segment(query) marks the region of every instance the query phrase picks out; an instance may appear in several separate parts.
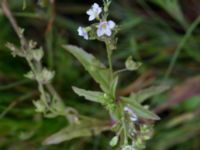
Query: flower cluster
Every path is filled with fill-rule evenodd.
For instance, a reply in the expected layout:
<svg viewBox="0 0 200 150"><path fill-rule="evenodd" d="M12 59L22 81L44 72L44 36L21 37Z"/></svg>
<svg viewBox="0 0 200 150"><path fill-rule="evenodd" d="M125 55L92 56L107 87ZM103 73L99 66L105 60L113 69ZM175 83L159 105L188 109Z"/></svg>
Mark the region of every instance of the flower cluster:
<svg viewBox="0 0 200 150"><path fill-rule="evenodd" d="M132 109L127 106L124 107L124 112L128 114L131 121L136 122L138 121L138 117L137 116L133 111Z"/></svg>
<svg viewBox="0 0 200 150"><path fill-rule="evenodd" d="M114 21L110 20L107 21L107 20L103 12L103 9L96 3L95 2L92 6L86 13L89 17L89 19L87 20L91 21L95 20L95 19L99 21L95 26L96 28L96 35L99 37L106 36L110 37L112 35L112 31L115 27L116 25ZM88 34L90 30L90 27L82 27L80 26L77 31L78 31L79 36L81 36L85 39L88 40L89 38L89 34ZM100 17L100 15L102 12L103 14Z"/></svg>
<svg viewBox="0 0 200 150"><path fill-rule="evenodd" d="M134 150L134 148L130 145L125 145L127 146L123 146L122 150Z"/></svg>

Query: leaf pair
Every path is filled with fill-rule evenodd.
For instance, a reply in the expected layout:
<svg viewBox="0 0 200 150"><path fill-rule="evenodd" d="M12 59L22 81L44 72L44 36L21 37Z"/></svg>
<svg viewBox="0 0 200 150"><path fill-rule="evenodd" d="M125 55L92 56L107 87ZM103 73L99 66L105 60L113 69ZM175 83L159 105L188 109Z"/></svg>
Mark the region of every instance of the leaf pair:
<svg viewBox="0 0 200 150"><path fill-rule="evenodd" d="M75 46L69 45L65 46L64 47L64 48L77 58L82 64L84 67L90 74L94 79L100 86L103 91L104 92L92 91L90 91L82 89L75 87L73 87L73 89L77 95L85 97L88 100L99 103L104 104L106 104L106 99L110 98L104 96L108 96L102 92L108 93L110 97L112 95L111 99L116 97L115 96L118 81L118 77L115 77L113 81L111 83L109 80L109 71L100 61L96 59L93 55L89 54L82 49ZM120 97L120 99L124 105L129 105L138 116L142 118L147 119L158 120L159 118L157 115L142 106L141 103L145 101L147 99L164 91L168 89L168 86L156 86L158 87L153 87L140 91L136 93L132 93L129 97ZM132 58L129 58L131 63L132 69L138 68L133 63L131 59Z"/></svg>
<svg viewBox="0 0 200 150"><path fill-rule="evenodd" d="M97 59L92 55L86 52L82 49L75 46L69 45L63 47L68 51L80 61L80 62L93 78L100 86L103 92L95 91L90 91L82 89L75 87L73 87L74 92L80 96L82 96L91 101L100 103L106 105L106 102L110 101L114 99L115 99L117 85L118 83L118 77L116 77L112 80L114 81L110 81L110 74L109 69L108 69ZM107 99L108 101L105 100Z"/></svg>

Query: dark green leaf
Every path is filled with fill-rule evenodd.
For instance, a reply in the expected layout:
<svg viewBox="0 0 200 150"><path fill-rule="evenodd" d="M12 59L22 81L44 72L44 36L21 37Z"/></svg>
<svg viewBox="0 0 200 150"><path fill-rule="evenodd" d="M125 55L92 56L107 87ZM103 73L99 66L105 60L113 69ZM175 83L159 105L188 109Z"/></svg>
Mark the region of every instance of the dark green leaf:
<svg viewBox="0 0 200 150"><path fill-rule="evenodd" d="M125 105L127 105L132 108L132 109L136 114L138 116L145 119L159 120L160 119L157 115L145 108L139 103L135 100L130 98L125 97L121 97L121 98Z"/></svg>
<svg viewBox="0 0 200 150"><path fill-rule="evenodd" d="M94 102L103 103L103 101L104 93L95 91L90 91L82 89L76 87L72 87L75 93L79 95L80 96L84 96L85 98L86 99Z"/></svg>
<svg viewBox="0 0 200 150"><path fill-rule="evenodd" d="M43 143L44 145L57 144L66 141L76 138L81 137L87 137L99 134L104 131L109 130L110 130L110 127L107 121L101 121L96 119L90 118L83 117L85 118L81 121L77 123L72 124L68 126L56 133L47 138Z"/></svg>
<svg viewBox="0 0 200 150"><path fill-rule="evenodd" d="M159 94L169 89L169 86L165 85L160 85L162 86L154 86L140 91L136 93L132 93L130 96L130 99L135 100L140 103L144 102L146 100L151 97Z"/></svg>
<svg viewBox="0 0 200 150"><path fill-rule="evenodd" d="M104 92L108 92L109 90L109 70L97 59L92 55L88 53L81 48L75 46L69 45L65 45L67 46L63 46L64 48L79 60L84 67L90 74L97 83L99 83L99 84L101 88Z"/></svg>

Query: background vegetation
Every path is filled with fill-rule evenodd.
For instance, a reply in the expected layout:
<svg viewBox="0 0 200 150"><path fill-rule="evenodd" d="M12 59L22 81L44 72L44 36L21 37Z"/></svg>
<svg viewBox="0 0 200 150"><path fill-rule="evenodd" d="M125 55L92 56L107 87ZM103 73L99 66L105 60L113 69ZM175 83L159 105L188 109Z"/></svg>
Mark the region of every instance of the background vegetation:
<svg viewBox="0 0 200 150"><path fill-rule="evenodd" d="M137 73L127 73L122 76L119 93L125 95L130 93L157 83L166 82L172 85L169 91L153 98L147 102L151 104L151 108L163 119L156 123L154 137L147 143L148 150L200 150L200 75L199 77L200 69L200 30L199 26L200 18L200 0L113 0L111 12L111 18L117 22L121 27L118 41L119 45L114 56L114 67L119 69L123 68L125 59L131 54L135 60L143 62L143 65ZM9 4L13 13L21 27L25 28L25 36L38 42L45 50L45 59L44 64L56 71L56 76L53 82L56 89L63 98L66 105L74 107L79 110L82 114L101 118L105 118L107 114L99 105L88 102L77 96L72 91L71 86L74 85L85 88L98 88L80 64L70 55L62 49L61 45L69 43L84 47L87 51L99 56L102 61L105 61L106 55L102 44L94 41L86 41L77 35L77 27L80 25L87 25L87 19L85 12L94 2L101 3L101 0L97 1L75 0L57 0L54 5L46 0L9 0ZM42 115L36 113L32 103L32 99L36 99L38 95L37 87L35 83L22 76L29 70L25 60L18 58L12 58L9 50L4 46L7 41L19 44L18 39L6 17L0 12L0 149L17 150L48 150L88 150L88 146L91 150L107 150L111 149L108 145L112 133L105 133L94 137L77 139L57 145L45 146L41 144L44 139L67 125L66 119L62 117L51 119L43 118ZM126 87L122 86L128 84L131 86Z"/></svg>

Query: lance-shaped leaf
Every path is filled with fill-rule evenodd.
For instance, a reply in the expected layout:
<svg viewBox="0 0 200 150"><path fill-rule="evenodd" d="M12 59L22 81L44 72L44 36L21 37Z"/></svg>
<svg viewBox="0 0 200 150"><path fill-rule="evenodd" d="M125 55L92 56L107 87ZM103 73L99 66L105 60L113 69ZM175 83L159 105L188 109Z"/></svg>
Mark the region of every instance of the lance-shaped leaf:
<svg viewBox="0 0 200 150"><path fill-rule="evenodd" d="M90 74L97 83L99 83L99 84L101 88L104 92L108 92L109 90L109 70L97 59L92 55L88 53L81 48L75 46L69 45L65 45L67 46L63 46L64 48L79 60L84 67Z"/></svg>
<svg viewBox="0 0 200 150"><path fill-rule="evenodd" d="M116 94L117 87L119 78L118 77L117 75L112 82L111 85L111 93L113 98L115 98Z"/></svg>
<svg viewBox="0 0 200 150"><path fill-rule="evenodd" d="M136 93L132 93L130 96L130 99L135 100L140 103L144 102L146 100L151 97L159 94L169 89L169 86L167 85L162 85L158 86L154 86L140 91Z"/></svg>
<svg viewBox="0 0 200 150"><path fill-rule="evenodd" d="M136 114L138 116L145 119L159 120L160 118L155 114L144 107L139 103L135 100L130 98L125 97L121 97L121 99L125 106L126 105L127 105L132 108L132 109Z"/></svg>
<svg viewBox="0 0 200 150"><path fill-rule="evenodd" d="M56 133L47 138L43 143L45 145L56 144L76 138L81 137L87 137L99 134L104 131L112 129L111 128L111 126L110 126L108 121L102 121L95 119L91 118L87 118L85 117L84 119L77 123L72 124Z"/></svg>
<svg viewBox="0 0 200 150"><path fill-rule="evenodd" d="M82 89L76 87L72 87L75 93L79 95L80 96L86 97L84 98L86 99L94 102L103 103L104 97L104 93L96 91L90 91Z"/></svg>

